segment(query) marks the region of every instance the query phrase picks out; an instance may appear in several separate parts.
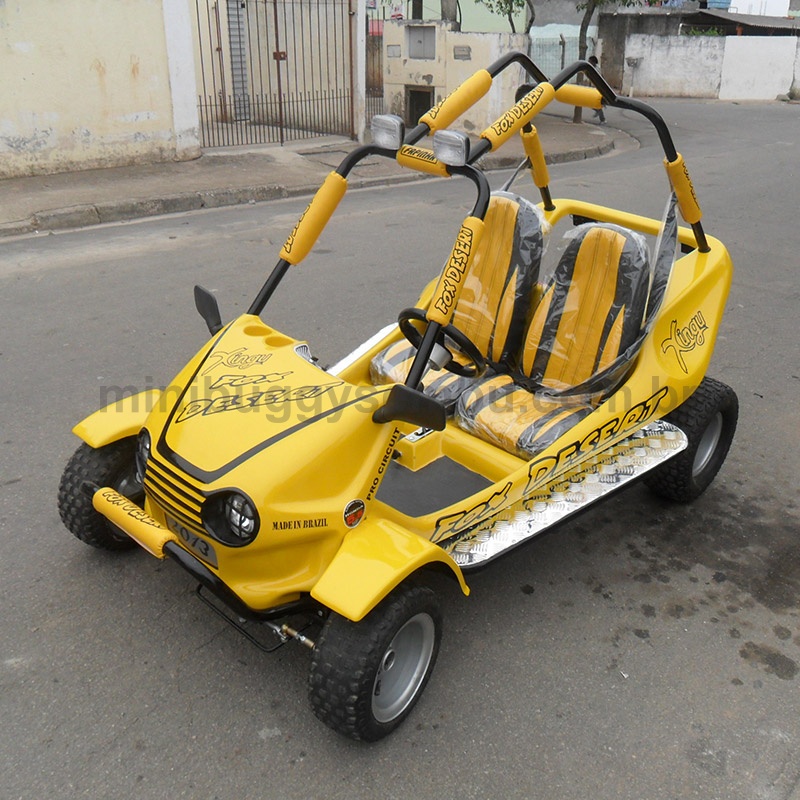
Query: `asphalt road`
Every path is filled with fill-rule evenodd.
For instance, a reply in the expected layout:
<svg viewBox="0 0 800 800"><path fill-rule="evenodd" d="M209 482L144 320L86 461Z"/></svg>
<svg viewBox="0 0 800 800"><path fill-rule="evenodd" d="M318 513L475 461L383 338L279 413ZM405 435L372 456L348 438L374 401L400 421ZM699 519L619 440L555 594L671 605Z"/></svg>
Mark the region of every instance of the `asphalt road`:
<svg viewBox="0 0 800 800"><path fill-rule="evenodd" d="M398 733L372 747L344 741L315 720L306 702L307 651L290 645L268 657L256 650L193 598L193 584L178 568L139 551L117 557L89 549L63 530L54 503L61 468L77 443L69 428L124 387L164 385L205 338L190 295L195 281L217 291L226 319L247 307L305 201L281 202L3 242L0 248L2 450L0 454L0 638L1 798L460 798L791 800L800 799L800 518L796 493L800 459L800 363L796 318L799 299L797 105L658 102L691 169L709 232L728 244L736 266L734 284L710 373L736 388L741 404L739 430L727 463L709 491L691 507L672 507L635 485L555 535L543 538L473 578L471 598L445 593L445 638L436 671L417 709ZM264 315L272 324L308 341L324 362L342 355L408 305L442 261L468 201L468 184L431 181L383 190L349 194L311 258L293 271ZM553 191L659 216L667 191L654 138L637 119L611 110L608 122L641 140L641 150L552 169Z"/></svg>

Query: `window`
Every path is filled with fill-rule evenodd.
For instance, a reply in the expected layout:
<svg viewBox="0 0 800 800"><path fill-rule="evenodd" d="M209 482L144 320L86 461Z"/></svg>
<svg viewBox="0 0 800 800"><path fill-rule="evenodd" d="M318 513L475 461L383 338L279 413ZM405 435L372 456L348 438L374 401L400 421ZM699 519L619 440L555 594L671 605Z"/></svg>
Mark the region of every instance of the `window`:
<svg viewBox="0 0 800 800"><path fill-rule="evenodd" d="M436 39L434 26L421 26L411 25L406 28L407 44L407 51L410 59L434 59L436 55L435 50Z"/></svg>

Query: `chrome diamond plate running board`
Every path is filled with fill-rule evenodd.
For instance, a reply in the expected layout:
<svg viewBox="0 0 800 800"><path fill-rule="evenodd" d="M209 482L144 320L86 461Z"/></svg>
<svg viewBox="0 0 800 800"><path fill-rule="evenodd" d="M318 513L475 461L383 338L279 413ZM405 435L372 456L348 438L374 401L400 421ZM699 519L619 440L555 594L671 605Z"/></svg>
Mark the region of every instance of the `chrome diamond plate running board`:
<svg viewBox="0 0 800 800"><path fill-rule="evenodd" d="M449 540L442 545L460 567L467 569L480 566L543 532L630 482L684 450L689 442L680 429L664 421L657 421L559 477L556 481L506 509L485 523L456 538Z"/></svg>

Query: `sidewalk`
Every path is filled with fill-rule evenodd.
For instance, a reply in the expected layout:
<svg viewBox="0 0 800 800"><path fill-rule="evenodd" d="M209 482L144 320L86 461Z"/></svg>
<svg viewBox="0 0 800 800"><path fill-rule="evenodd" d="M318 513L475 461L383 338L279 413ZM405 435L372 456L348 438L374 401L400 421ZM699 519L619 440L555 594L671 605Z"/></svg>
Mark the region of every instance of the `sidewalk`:
<svg viewBox="0 0 800 800"><path fill-rule="evenodd" d="M0 237L73 228L205 208L211 208L312 194L327 174L357 145L348 139L329 137L285 144L207 150L197 160L92 170L0 180ZM613 132L590 123L574 125L564 116L545 114L535 120L549 163L579 160L608 153L614 146ZM375 156L365 159L350 173L349 186L356 187L420 179L423 175L399 167L395 162ZM486 155L484 169L516 167L523 158L522 145L516 137L498 153Z"/></svg>

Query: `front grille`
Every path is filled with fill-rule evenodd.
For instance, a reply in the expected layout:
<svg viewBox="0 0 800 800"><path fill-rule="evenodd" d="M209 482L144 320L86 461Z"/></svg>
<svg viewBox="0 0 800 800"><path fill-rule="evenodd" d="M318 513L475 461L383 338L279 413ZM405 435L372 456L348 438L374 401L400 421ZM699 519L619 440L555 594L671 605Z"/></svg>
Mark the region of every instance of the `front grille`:
<svg viewBox="0 0 800 800"><path fill-rule="evenodd" d="M197 532L206 533L201 520L201 508L205 498L204 494L193 486L175 470L167 466L151 454L147 464L144 481L145 489L148 494L164 511L186 527Z"/></svg>

